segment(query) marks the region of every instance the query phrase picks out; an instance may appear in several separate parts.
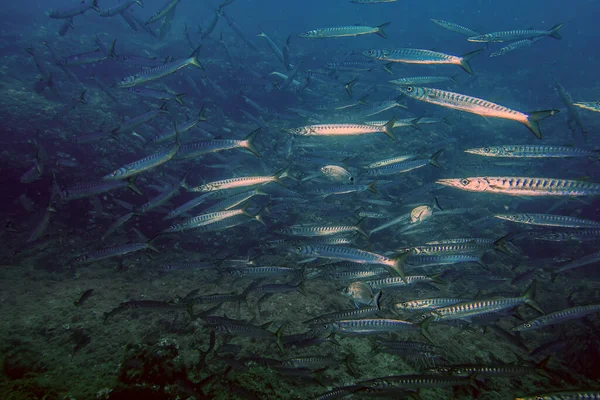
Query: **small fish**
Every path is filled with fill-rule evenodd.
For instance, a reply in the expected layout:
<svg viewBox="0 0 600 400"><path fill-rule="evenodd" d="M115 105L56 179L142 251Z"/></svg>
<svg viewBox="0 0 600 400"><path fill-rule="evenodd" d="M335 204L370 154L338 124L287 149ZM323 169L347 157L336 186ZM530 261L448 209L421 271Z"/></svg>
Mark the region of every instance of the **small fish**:
<svg viewBox="0 0 600 400"><path fill-rule="evenodd" d="M577 102L573 103L573 105L587 110L596 112L600 112L600 101L595 101L597 102Z"/></svg>
<svg viewBox="0 0 600 400"><path fill-rule="evenodd" d="M563 391L546 393L515 397L515 400L595 400L600 399L600 390L589 390L583 389L581 390Z"/></svg>
<svg viewBox="0 0 600 400"><path fill-rule="evenodd" d="M108 17L115 16L121 13L126 10L135 3L136 3L143 8L143 4L142 0L126 0L114 7L110 7L99 11L99 15L103 17Z"/></svg>
<svg viewBox="0 0 600 400"><path fill-rule="evenodd" d="M600 152L578 148L563 146L533 145L504 145L502 146L493 146L478 148L472 148L463 151L467 153L489 157L524 158L557 158L580 157L600 157Z"/></svg>
<svg viewBox="0 0 600 400"><path fill-rule="evenodd" d="M381 292L374 294L371 286L362 282L354 282L342 290L342 295L350 298L353 302L356 308L358 308L363 305L370 306L375 306L379 307L379 300L381 296Z"/></svg>
<svg viewBox="0 0 600 400"><path fill-rule="evenodd" d="M88 289L82 293L79 300L74 302L74 305L78 307L82 306L89 298L92 294L94 290L95 289Z"/></svg>
<svg viewBox="0 0 600 400"><path fill-rule="evenodd" d="M284 169L272 176L254 176L234 178L211 182L194 187L191 187L185 182L181 185L187 190L191 192L209 192L232 189L242 188L260 185L264 185L273 182L277 183L283 186L285 186L281 179L289 176L288 169Z"/></svg>
<svg viewBox="0 0 600 400"><path fill-rule="evenodd" d="M536 37L538 38L520 40L509 44L490 54L490 57L494 57L501 56L513 51L521 48L530 47L535 43L542 39L542 37Z"/></svg>
<svg viewBox="0 0 600 400"><path fill-rule="evenodd" d="M154 22L159 20L164 17L178 4L180 0L169 0L166 4L148 19L143 25L147 25Z"/></svg>
<svg viewBox="0 0 600 400"><path fill-rule="evenodd" d="M300 136L349 136L369 134L383 132L395 142L396 138L392 130L397 117L395 117L382 126L361 124L329 124L309 125L296 128L290 130L290 133Z"/></svg>
<svg viewBox="0 0 600 400"><path fill-rule="evenodd" d="M125 255L130 253L148 249L156 252L160 252L151 243L147 242L137 243L113 246L90 252L77 257L74 262L80 265L87 264L109 258Z"/></svg>
<svg viewBox="0 0 600 400"><path fill-rule="evenodd" d="M117 83L116 86L122 88L128 88L168 76L187 66L192 65L203 70L205 69L196 56L192 56L188 58L177 60L144 70L134 75L123 78L121 82Z"/></svg>
<svg viewBox="0 0 600 400"><path fill-rule="evenodd" d="M384 38L388 37L383 29L392 22L387 22L376 27L364 26L345 26L326 28L311 30L299 34L298 37L315 39L322 38L350 37L369 34L376 34Z"/></svg>
<svg viewBox="0 0 600 400"><path fill-rule="evenodd" d="M514 331L525 331L544 328L544 327L554 325L561 324L570 320L583 318L588 315L600 312L600 305L596 304L574 307L546 314L517 326L511 329Z"/></svg>
<svg viewBox="0 0 600 400"><path fill-rule="evenodd" d="M462 34L469 37L478 36L480 35L480 33L460 25L455 23L443 20L431 19L431 21L444 28L454 32Z"/></svg>
<svg viewBox="0 0 600 400"><path fill-rule="evenodd" d="M580 218L551 214L529 213L524 213L520 214L497 214L493 217L517 223L539 226L564 227L567 228L600 228L600 222Z"/></svg>
<svg viewBox="0 0 600 400"><path fill-rule="evenodd" d="M354 182L354 178L351 173L344 168L339 166L333 165L327 165L320 168L320 171L331 180L335 182Z"/></svg>
<svg viewBox="0 0 600 400"><path fill-rule="evenodd" d="M498 42L516 41L526 39L531 39L543 36L548 36L556 39L560 39L562 38L558 31L562 28L563 24L561 23L554 26L549 30L517 30L493 32L481 35L476 35L468 38L467 40L471 42L497 43Z"/></svg>

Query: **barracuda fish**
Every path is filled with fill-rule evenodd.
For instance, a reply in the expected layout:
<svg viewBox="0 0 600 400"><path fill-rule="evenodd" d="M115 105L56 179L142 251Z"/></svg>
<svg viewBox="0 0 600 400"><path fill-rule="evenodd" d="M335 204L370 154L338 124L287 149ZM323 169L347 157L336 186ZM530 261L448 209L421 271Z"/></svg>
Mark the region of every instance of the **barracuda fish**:
<svg viewBox="0 0 600 400"><path fill-rule="evenodd" d="M239 148L246 149L258 157L262 157L254 145L254 141L256 137L261 130L261 127L248 134L243 140L231 139L214 139L183 144L177 155L177 158L182 159L195 158L206 154Z"/></svg>
<svg viewBox="0 0 600 400"><path fill-rule="evenodd" d="M597 101L593 102L577 102L573 103L573 105L587 110L596 112L600 112L600 101Z"/></svg>
<svg viewBox="0 0 600 400"><path fill-rule="evenodd" d="M160 251L148 242L136 243L114 246L105 248L82 255L75 259L75 263L80 265L87 264L109 258L126 255L127 254L143 250L151 250L158 253Z"/></svg>
<svg viewBox="0 0 600 400"><path fill-rule="evenodd" d="M144 70L134 75L123 78L121 82L117 83L116 86L122 88L128 88L165 77L176 72L181 69L187 66L192 65L202 70L205 69L196 56L192 56L188 58L177 60Z"/></svg>
<svg viewBox="0 0 600 400"><path fill-rule="evenodd" d="M600 400L600 390L589 390L581 389L583 390L564 391L530 395L517 397L513 400Z"/></svg>
<svg viewBox="0 0 600 400"><path fill-rule="evenodd" d="M278 229L276 232L283 235L312 237L344 234L355 232L367 238L368 238L368 234L363 230L361 222L356 225L329 226L307 225L296 225Z"/></svg>
<svg viewBox="0 0 600 400"><path fill-rule="evenodd" d="M438 245L459 244L469 244L488 245L492 245L497 239L479 238L456 238L454 239L446 239L426 242L425 245Z"/></svg>
<svg viewBox="0 0 600 400"><path fill-rule="evenodd" d="M121 13L127 9L136 2L142 9L144 6L142 0L126 0L114 7L107 8L99 11L99 15L103 17L108 17L115 16Z"/></svg>
<svg viewBox="0 0 600 400"><path fill-rule="evenodd" d="M600 240L600 230L596 229L590 230L579 230L573 231L553 232L543 233L539 234L534 237L535 240L556 241L596 241Z"/></svg>
<svg viewBox="0 0 600 400"><path fill-rule="evenodd" d="M135 213L140 214L147 213L155 208L160 206L179 193L182 183L185 179L187 172L179 182L170 185L164 190L159 194L151 199L140 207L136 208Z"/></svg>
<svg viewBox="0 0 600 400"><path fill-rule="evenodd" d="M320 104L317 104L313 107L318 110L340 110L355 107L362 104L366 104L367 95L366 95L357 100L349 100L337 101ZM381 125L383 125L388 121L384 121Z"/></svg>
<svg viewBox="0 0 600 400"><path fill-rule="evenodd" d="M418 76L416 77L409 77L399 78L394 80L390 80L389 83L400 86L420 85L427 84L444 83L451 82L455 84L457 83L455 77L437 76Z"/></svg>
<svg viewBox="0 0 600 400"><path fill-rule="evenodd" d="M150 111L135 117L131 118L124 118L121 125L111 131L111 134L114 136L135 131L135 129L153 119L162 113L168 113L169 111L164 102L159 109L154 109Z"/></svg>
<svg viewBox="0 0 600 400"><path fill-rule="evenodd" d="M383 132L395 142L396 138L393 132L393 127L397 117L395 117L382 126L378 125L354 124L331 124L309 125L292 129L288 132L300 136L348 136L368 134Z"/></svg>
<svg viewBox="0 0 600 400"><path fill-rule="evenodd" d="M378 181L374 181L368 184L361 184L349 185L345 184L341 185L332 185L321 187L313 187L305 192L309 195L314 195L325 198L332 195L337 195L355 193L368 191L372 193L377 193L375 186Z"/></svg>
<svg viewBox="0 0 600 400"><path fill-rule="evenodd" d="M65 57L59 59L57 63L60 66L65 67L76 66L95 63L108 59L110 57L115 58L115 50L116 38L112 43L110 48L107 54L99 49L89 52L81 53Z"/></svg>
<svg viewBox="0 0 600 400"><path fill-rule="evenodd" d="M348 61L341 61L339 62L330 62L325 65L326 68L341 71L370 71L378 66L372 62Z"/></svg>
<svg viewBox="0 0 600 400"><path fill-rule="evenodd" d="M454 32L462 34L469 37L478 36L480 35L480 33L460 25L455 23L443 20L431 19L431 21L444 28Z"/></svg>
<svg viewBox="0 0 600 400"><path fill-rule="evenodd" d="M425 64L429 65L440 64L450 64L459 66L468 73L472 75L473 71L469 62L472 59L484 50L481 49L467 53L461 56L456 56L429 50L406 48L399 48L401 49L387 50L370 49L362 52L363 56L382 61L395 62L411 64Z"/></svg>
<svg viewBox="0 0 600 400"><path fill-rule="evenodd" d="M364 118L379 114L388 110L392 109L396 107L407 109L407 106L398 102L398 98L397 100L374 102L376 103L370 103L364 106L358 106L353 108L345 117L350 120L360 120Z"/></svg>
<svg viewBox="0 0 600 400"><path fill-rule="evenodd" d="M560 215L533 213L524 213L520 214L497 214L493 217L513 222L531 225L572 228L600 228L600 222L579 218Z"/></svg>
<svg viewBox="0 0 600 400"><path fill-rule="evenodd" d="M201 40L203 40L210 36L217 24L220 16L220 14L217 10L213 15L213 17L207 27L202 31L201 36Z"/></svg>
<svg viewBox="0 0 600 400"><path fill-rule="evenodd" d="M431 310L444 307L450 306L455 304L467 302L472 299L458 298L426 298L424 299L417 299L393 304L394 309L398 311L412 311Z"/></svg>
<svg viewBox="0 0 600 400"><path fill-rule="evenodd" d="M419 255L411 255L408 260L410 263L409 265L413 267L421 267L443 265L451 265L463 263L476 263L485 267L481 259L481 255L465 254L437 254L433 255L421 254Z"/></svg>
<svg viewBox="0 0 600 400"><path fill-rule="evenodd" d="M553 325L561 324L570 320L583 318L588 315L600 312L600 305L596 304L574 307L550 313L526 322L513 328L512 331L525 331L539 329Z"/></svg>
<svg viewBox="0 0 600 400"><path fill-rule="evenodd" d="M215 263L211 262L191 262L187 263L176 263L162 264L160 267L160 271L164 273L181 270L210 270L215 269L219 266Z"/></svg>
<svg viewBox="0 0 600 400"><path fill-rule="evenodd" d="M89 3L85 0L79 4L70 8L65 9L61 10L51 11L48 16L54 19L67 19L83 14L88 10L92 9L99 13L100 11L97 0L92 0Z"/></svg>
<svg viewBox="0 0 600 400"><path fill-rule="evenodd" d="M196 126L199 122L208 120L207 119L204 106L203 105L197 117L191 119L182 123L178 123L177 127L180 134L184 133ZM175 129L171 128L160 133L152 136L149 142L154 143L160 143L164 141L175 137L176 135ZM187 146L192 147L192 144L185 144L181 146L183 148Z"/></svg>
<svg viewBox="0 0 600 400"><path fill-rule="evenodd" d="M468 42L476 42L491 43L514 41L537 38L538 37L549 36L555 39L560 39L562 38L558 31L562 28L563 24L561 23L554 26L549 30L515 30L494 32L481 35L476 35L468 38Z"/></svg>
<svg viewBox="0 0 600 400"><path fill-rule="evenodd" d="M380 312L380 308L376 306L372 307L364 307L330 313L318 316L302 322L304 324L315 325L319 325L335 321L341 320L358 319L372 316L377 314Z"/></svg>
<svg viewBox="0 0 600 400"><path fill-rule="evenodd" d="M451 387L463 385L472 385L473 383L472 378L455 377L451 377L440 375L400 375L398 376L390 376L358 382L357 384L368 387L372 390L375 389L416 389L439 388Z"/></svg>
<svg viewBox="0 0 600 400"><path fill-rule="evenodd" d="M249 191L238 194L227 198L202 211L205 213L210 213L225 210L229 210L239 205L244 203L250 199L255 196L268 196L268 194L263 192L258 189L254 189Z"/></svg>
<svg viewBox="0 0 600 400"><path fill-rule="evenodd" d="M417 275L403 277L386 277L374 280L367 281L361 282L370 286L372 290L392 289L393 288L406 287L407 285L411 285L419 283L431 283L444 284L445 282L440 279L438 275L431 276Z"/></svg>
<svg viewBox="0 0 600 400"><path fill-rule="evenodd" d="M488 243L487 240L483 243L468 242L458 243L432 244L418 246L414 246L404 250L405 251L410 251L412 255L434 255L457 254L462 254L479 253L494 249L501 251L507 255L508 251L504 246L507 237L502 238Z"/></svg>
<svg viewBox="0 0 600 400"><path fill-rule="evenodd" d="M267 42L271 50L276 57L286 68L288 67L284 61L284 56L282 52L279 48L272 40L268 35L261 31L257 36L260 37L264 38Z"/></svg>
<svg viewBox="0 0 600 400"><path fill-rule="evenodd" d="M490 57L495 57L500 56L521 48L530 47L535 43L542 39L544 37L539 37L531 39L525 39L514 42L490 54Z"/></svg>
<svg viewBox="0 0 600 400"><path fill-rule="evenodd" d="M377 168L385 166L392 164L400 163L406 161L415 159L418 155L411 154L410 155L406 155L389 158L373 162L368 164L363 167L366 168Z"/></svg>
<svg viewBox="0 0 600 400"><path fill-rule="evenodd" d="M496 193L517 196L583 196L596 195L600 194L600 184L575 180L548 178L522 177L470 177L466 178L440 179L435 183L467 191L475 192Z"/></svg>
<svg viewBox="0 0 600 400"><path fill-rule="evenodd" d="M104 176L102 180L122 180L157 167L171 160L179 150L181 146L180 141L179 133L175 122L176 138L175 144L168 150L159 151L151 155L126 165Z"/></svg>
<svg viewBox="0 0 600 400"><path fill-rule="evenodd" d="M145 25L155 22L164 17L181 1L179 0L169 0L165 5L164 7L159 10L148 19L144 24Z"/></svg>
<svg viewBox="0 0 600 400"><path fill-rule="evenodd" d="M535 300L535 293L536 283L534 280L522 296L509 298L496 298L484 300L474 300L436 309L423 317L428 319L426 320L438 322L440 321L461 320L467 320L484 314L495 313L505 310L514 308L522 304L526 304L543 314L544 313L541 307Z"/></svg>
<svg viewBox="0 0 600 400"><path fill-rule="evenodd" d="M415 129L420 130L419 123L421 123L422 118L406 118L404 119L399 119L394 122L393 128L402 127L411 127ZM381 126L385 125L388 121L366 121L365 124L370 125Z"/></svg>
<svg viewBox="0 0 600 400"><path fill-rule="evenodd" d="M193 192L210 192L223 190L234 189L267 184L273 182L277 183L285 187L285 186L281 179L289 176L287 168L271 176L256 176L232 178L208 183L193 187L188 186L186 182L181 185L187 190Z"/></svg>
<svg viewBox="0 0 600 400"><path fill-rule="evenodd" d="M162 231L163 233L182 232L185 230L195 229L207 225L216 223L231 218L242 215L252 218L256 217L246 211L247 205L239 209L220 211L208 213L204 213L173 225Z"/></svg>
<svg viewBox="0 0 600 400"><path fill-rule="evenodd" d="M43 212L42 217L33 230L29 236L26 242L27 244L34 242L39 239L43 237L47 229L50 222L51 214L52 213L57 211L55 209L50 202Z"/></svg>
<svg viewBox="0 0 600 400"><path fill-rule="evenodd" d="M430 164L437 168L441 168L438 159L443 149L441 149L432 155L430 158L392 163L378 167L370 168L365 171L365 175L373 177L374 176L384 176L397 174L406 172L423 167Z"/></svg>
<svg viewBox="0 0 600 400"><path fill-rule="evenodd" d="M59 200L64 202L94 196L114 190L123 188L127 188L141 195L142 193L132 180L126 181L105 181L78 185L66 189L57 194Z"/></svg>
<svg viewBox="0 0 600 400"><path fill-rule="evenodd" d="M288 275L298 275L301 271L296 268L273 266L260 266L256 267L251 267L233 268L226 271L230 276L240 277L267 278L272 277L276 277Z"/></svg>
<svg viewBox="0 0 600 400"><path fill-rule="evenodd" d="M131 219L135 214L134 212L130 212L118 218L107 230L102 236L101 239L103 242L109 236L113 233L121 226Z"/></svg>
<svg viewBox="0 0 600 400"><path fill-rule="evenodd" d="M560 267L558 270L554 271L554 273L558 273L577 268L594 263L600 260L600 251L592 253L570 262Z"/></svg>
<svg viewBox="0 0 600 400"><path fill-rule="evenodd" d="M420 326L407 321L395 319L377 318L366 318L364 319L352 319L340 320L324 323L322 327L325 331L343 334L376 334L396 332L419 329Z"/></svg>
<svg viewBox="0 0 600 400"><path fill-rule="evenodd" d="M388 37L383 29L392 22L387 22L376 27L364 26L345 26L326 28L311 30L298 34L298 37L315 39L322 38L350 37L369 34L376 34L384 38Z"/></svg>
<svg viewBox="0 0 600 400"><path fill-rule="evenodd" d="M600 157L600 152L564 146L530 145L505 145L501 146L494 146L478 148L465 149L464 152L477 155L491 157L524 158L557 158L580 157Z"/></svg>
<svg viewBox="0 0 600 400"><path fill-rule="evenodd" d="M166 220L174 218L200 205L209 200L216 198L222 194L218 192L210 192L199 196L189 201L169 212L163 219Z"/></svg>
<svg viewBox="0 0 600 400"><path fill-rule="evenodd" d="M296 254L308 257L325 258L333 260L348 261L360 264L373 264L382 265L395 274L401 277L405 278L403 267L403 263L406 253L394 258L390 258L374 253L350 247L332 246L316 246L299 246L293 249Z"/></svg>
<svg viewBox="0 0 600 400"><path fill-rule="evenodd" d="M539 121L550 116L558 114L560 110L548 110L533 112L528 114L518 111L481 99L457 93L432 88L408 86L398 88L402 93L414 99L425 102L482 116L489 117L512 120L523 124L528 127L537 138L542 138L542 134L539 125Z"/></svg>
<svg viewBox="0 0 600 400"><path fill-rule="evenodd" d="M436 373L454 376L469 377L475 375L485 378L490 377L507 377L524 376L538 373L547 369L547 365L550 359L549 357L535 365L515 365L511 364L491 365L452 365L433 368Z"/></svg>
<svg viewBox="0 0 600 400"><path fill-rule="evenodd" d="M129 87L127 90L131 93L139 96L153 98L163 100L173 100L183 106L182 96L183 98L187 93L181 93L177 94L166 91L146 88L133 87Z"/></svg>

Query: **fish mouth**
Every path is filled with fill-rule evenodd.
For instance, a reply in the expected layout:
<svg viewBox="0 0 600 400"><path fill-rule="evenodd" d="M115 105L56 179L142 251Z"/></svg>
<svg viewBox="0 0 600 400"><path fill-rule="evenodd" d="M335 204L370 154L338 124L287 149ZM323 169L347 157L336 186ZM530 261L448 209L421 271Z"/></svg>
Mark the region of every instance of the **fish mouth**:
<svg viewBox="0 0 600 400"><path fill-rule="evenodd" d="M440 184L442 185L449 186L453 185L456 180L456 179L451 178L449 179L439 179L435 181L436 184Z"/></svg>
<svg viewBox="0 0 600 400"><path fill-rule="evenodd" d="M480 36L474 36L476 37L471 37L467 38L467 41L472 42L486 42L485 38L484 38Z"/></svg>
<svg viewBox="0 0 600 400"><path fill-rule="evenodd" d="M473 154L477 154L479 153L477 149L467 149L463 151L466 153Z"/></svg>

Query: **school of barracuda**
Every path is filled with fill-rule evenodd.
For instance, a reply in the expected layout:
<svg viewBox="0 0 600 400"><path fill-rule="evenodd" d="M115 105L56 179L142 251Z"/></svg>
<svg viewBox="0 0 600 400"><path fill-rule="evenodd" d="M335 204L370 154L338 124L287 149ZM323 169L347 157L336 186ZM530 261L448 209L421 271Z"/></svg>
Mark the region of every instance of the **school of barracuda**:
<svg viewBox="0 0 600 400"><path fill-rule="evenodd" d="M37 208L25 193L19 198L29 217L7 222L13 264L49 259L61 265L58 279L78 281L67 302L91 312L106 331L144 324L175 340L191 334L204 350L187 372L158 389L166 399L183 393L194 398L327 399L353 398L492 399L600 399L597 365L577 361L583 352L598 358L597 343L599 295L573 277L600 260L600 220L593 202L600 193L600 180L575 172L580 165L586 173L596 168L600 154L581 123L577 109L600 112L599 100L574 101L564 87L552 82L565 109L578 146L559 145L542 134L560 112L550 104L532 104L524 110L509 100L485 99L476 79L480 57L508 57L544 41L560 51L563 24L481 33L448 20L430 19L440 32L471 43L472 50L461 56L450 49L413 48L391 32L395 20L340 26L314 26L306 19L306 30L286 38L244 32L229 15L236 1L223 1L199 29L171 30L180 0L171 0L142 19L142 0L110 2L87 0L48 14L62 37L77 37L76 23L91 13L125 22L123 37L95 36L95 45L55 52L53 40L31 46L20 59L35 64L41 85L36 93L53 101L51 120L60 122L69 135L28 137L32 156L19 158L19 186L38 185ZM136 42L172 38L172 56L138 50ZM480 147L467 146L460 140L464 122L479 123ZM309 59L327 41L335 42L346 53L319 54L329 61L319 66ZM393 7L396 0L351 0L360 7ZM111 65L111 75L92 74L80 68L92 65ZM380 42L379 48L360 48L364 35ZM258 383L268 376L275 389L266 393ZM406 64L422 69L422 75L402 73ZM165 314L178 328L157 327ZM95 274L110 275L110 284L99 284ZM133 290L121 291L121 281L136 282ZM522 88L507 87L525 103ZM555 255L535 250L551 244ZM88 350L76 348L73 363ZM278 108L267 105L267 98L277 99ZM93 329L92 340L107 334Z"/></svg>

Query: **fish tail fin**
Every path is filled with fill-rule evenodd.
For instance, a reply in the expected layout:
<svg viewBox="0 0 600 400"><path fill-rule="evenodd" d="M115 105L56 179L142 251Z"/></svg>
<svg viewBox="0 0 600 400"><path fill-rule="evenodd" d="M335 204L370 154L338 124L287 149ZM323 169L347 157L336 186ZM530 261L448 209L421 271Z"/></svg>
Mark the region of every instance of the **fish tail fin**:
<svg viewBox="0 0 600 400"><path fill-rule="evenodd" d="M352 98L352 89L356 83L357 83L359 78L358 77L348 82L344 85L346 91L350 98Z"/></svg>
<svg viewBox="0 0 600 400"><path fill-rule="evenodd" d="M387 39L388 38L387 35L383 29L384 28L390 24L392 22L386 22L386 23L379 25L376 27L376 31L375 33L380 36Z"/></svg>
<svg viewBox="0 0 600 400"><path fill-rule="evenodd" d="M267 226L266 222L264 220L264 212L268 212L270 213L268 206L262 208L254 215L251 217L253 218L258 222L265 226Z"/></svg>
<svg viewBox="0 0 600 400"><path fill-rule="evenodd" d="M285 350L283 345L282 338L283 332L286 326L286 324L284 324L279 327L274 335L275 335L277 345L280 350L282 354L285 354Z"/></svg>
<svg viewBox="0 0 600 400"><path fill-rule="evenodd" d="M133 178L130 178L129 182L128 183L127 188L139 195L142 195L142 192L136 184Z"/></svg>
<svg viewBox="0 0 600 400"><path fill-rule="evenodd" d="M258 128L246 136L242 143L243 143L242 147L246 148L249 151L258 157L261 157L261 155L255 147L254 144L254 140L256 136L261 130L263 128Z"/></svg>
<svg viewBox="0 0 600 400"><path fill-rule="evenodd" d="M285 187L286 187L285 183L281 180L282 178L289 177L289 169L287 168L284 169L276 173L273 178L275 182Z"/></svg>
<svg viewBox="0 0 600 400"><path fill-rule="evenodd" d="M441 168L440 163L439 165L438 159L440 155L444 149L440 149L431 156L429 160L429 163L435 167L440 168Z"/></svg>
<svg viewBox="0 0 600 400"><path fill-rule="evenodd" d="M483 49L479 49L465 54L461 56L460 62L460 66L468 73L472 75L473 75L473 71L471 66L470 64L470 60L477 56L479 54L485 50Z"/></svg>
<svg viewBox="0 0 600 400"><path fill-rule="evenodd" d="M363 96L359 99L358 98L358 103L362 105L366 104L366 100L368 96L368 94L366 94Z"/></svg>
<svg viewBox="0 0 600 400"><path fill-rule="evenodd" d="M98 0L92 0L92 3L91 8L97 12L100 12L100 9L98 4Z"/></svg>
<svg viewBox="0 0 600 400"><path fill-rule="evenodd" d="M143 8L144 6L144 4L143 4L142 0L135 0L135 2Z"/></svg>
<svg viewBox="0 0 600 400"><path fill-rule="evenodd" d="M493 248L498 251L509 256L513 255L510 251L506 246L506 243L508 240L512 235L513 234L508 234L500 238L493 243Z"/></svg>
<svg viewBox="0 0 600 400"><path fill-rule="evenodd" d="M180 94L175 94L175 101L181 105L183 105L182 97L186 96L186 93L178 93Z"/></svg>
<svg viewBox="0 0 600 400"><path fill-rule="evenodd" d="M170 112L170 111L167 106L167 104L168 100L164 102L163 102L160 107L159 110L162 112Z"/></svg>
<svg viewBox="0 0 600 400"><path fill-rule="evenodd" d="M451 122L449 120L450 115L448 115L443 118L442 117L442 122L446 124L451 127L453 126Z"/></svg>
<svg viewBox="0 0 600 400"><path fill-rule="evenodd" d="M87 100L85 99L85 95L87 91L87 88L82 91L82 92L79 96L79 102L85 104L87 104Z"/></svg>
<svg viewBox="0 0 600 400"><path fill-rule="evenodd" d="M377 194L377 191L375 185L376 185L378 181L376 180L367 185L367 190L372 193Z"/></svg>
<svg viewBox="0 0 600 400"><path fill-rule="evenodd" d="M558 24L557 24L550 29L550 36L558 40L562 39L562 36L557 32L562 28L563 24L564 23L560 23Z"/></svg>
<svg viewBox="0 0 600 400"><path fill-rule="evenodd" d="M435 344L430 335L429 328L430 323L433 319L433 317L429 317L419 324L420 332L430 343Z"/></svg>
<svg viewBox="0 0 600 400"><path fill-rule="evenodd" d="M197 58L195 57L198 52L199 52L202 47L202 43L200 44L194 49L190 55L190 57L192 57Z"/></svg>
<svg viewBox="0 0 600 400"><path fill-rule="evenodd" d="M434 196L434 199L432 207L434 211L443 211L443 208L440 206L438 197L436 196Z"/></svg>
<svg viewBox="0 0 600 400"><path fill-rule="evenodd" d="M524 293L522 297L526 299L525 300L526 304L538 311L542 314L545 314L539 303L535 300L536 286L536 282L534 279L527 289Z"/></svg>
<svg viewBox="0 0 600 400"><path fill-rule="evenodd" d="M374 296L373 301L374 299L374 303L378 310L381 310L381 306L380 302L382 294L382 292L381 290Z"/></svg>
<svg viewBox="0 0 600 400"><path fill-rule="evenodd" d="M418 125L420 120L424 117L418 117L420 118L416 118L410 121L411 127L412 128L417 130L421 130L420 126Z"/></svg>
<svg viewBox="0 0 600 400"><path fill-rule="evenodd" d="M148 247L148 249L153 251L157 253L161 253L160 252L155 246L150 243L147 243ZM155 238L150 239L152 240Z"/></svg>
<svg viewBox="0 0 600 400"><path fill-rule="evenodd" d="M207 119L205 107L205 105L203 104L199 113L199 117L198 117L200 121L206 121Z"/></svg>
<svg viewBox="0 0 600 400"><path fill-rule="evenodd" d="M193 55L191 64L202 70L205 70L205 67L202 65L197 56L194 56Z"/></svg>
<svg viewBox="0 0 600 400"><path fill-rule="evenodd" d="M112 42L109 51L109 57L110 57L114 59L118 58L117 57L117 53L116 55L115 48L117 39L115 38Z"/></svg>
<svg viewBox="0 0 600 400"><path fill-rule="evenodd" d="M400 276L404 283L408 283L406 279L406 275L404 269L405 259L410 255L410 251L406 251L408 252L403 253L393 258L392 257L393 265L389 266L389 269L398 276Z"/></svg>
<svg viewBox="0 0 600 400"><path fill-rule="evenodd" d="M452 83L456 85L457 84L458 84L457 80L455 79L461 74L458 74L451 76L450 79Z"/></svg>
<svg viewBox="0 0 600 400"><path fill-rule="evenodd" d="M441 285L448 285L448 282L440 278L440 277L442 274L443 273L439 273L431 276L430 277L433 283L435 283Z"/></svg>
<svg viewBox="0 0 600 400"><path fill-rule="evenodd" d="M356 232L368 239L369 237L369 235L364 228L364 226L366 218L362 218L355 226L356 230Z"/></svg>
<svg viewBox="0 0 600 400"><path fill-rule="evenodd" d="M391 68L393 64L391 61L383 66L383 69L390 74L393 75L393 72Z"/></svg>
<svg viewBox="0 0 600 400"><path fill-rule="evenodd" d="M539 125L539 121L548 117L559 113L559 110L554 109L552 110L545 110L541 111L531 112L527 118L527 122L525 124L530 130L538 139L542 138L541 130Z"/></svg>
<svg viewBox="0 0 600 400"><path fill-rule="evenodd" d="M398 117L394 116L393 118L386 123L383 127L383 132L389 137L393 140L395 141L397 140L395 135L393 131L394 125Z"/></svg>

